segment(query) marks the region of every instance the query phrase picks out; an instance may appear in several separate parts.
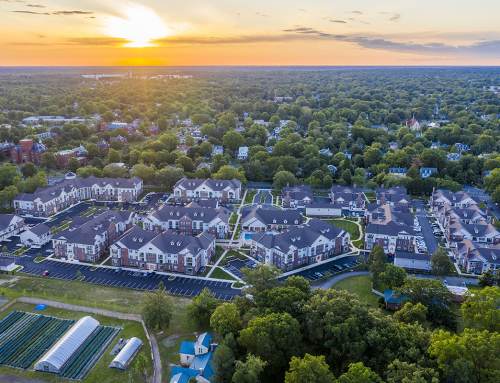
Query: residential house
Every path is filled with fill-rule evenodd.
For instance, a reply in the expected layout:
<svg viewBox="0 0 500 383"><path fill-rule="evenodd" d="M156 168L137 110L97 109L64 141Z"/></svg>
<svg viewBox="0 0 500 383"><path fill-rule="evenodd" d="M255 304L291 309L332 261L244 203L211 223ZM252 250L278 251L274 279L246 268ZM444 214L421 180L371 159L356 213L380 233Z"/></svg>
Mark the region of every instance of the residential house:
<svg viewBox="0 0 500 383"><path fill-rule="evenodd" d="M249 152L249 148L246 146L243 146L239 147L237 156L238 160L243 161L247 160L248 158Z"/></svg>
<svg viewBox="0 0 500 383"><path fill-rule="evenodd" d="M438 169L434 167L421 167L420 170L420 175L422 179L428 178L429 177L438 173Z"/></svg>
<svg viewBox="0 0 500 383"><path fill-rule="evenodd" d="M500 243L500 233L491 223L481 224L482 223L476 224L474 223L468 224L454 221L446 229L446 235L449 241L456 242L461 242L467 239L477 243L496 244Z"/></svg>
<svg viewBox="0 0 500 383"><path fill-rule="evenodd" d="M457 263L468 273L481 274L487 271L493 271L500 270L500 245L488 245L476 243L468 239L467 239L459 243L455 251Z"/></svg>
<svg viewBox="0 0 500 383"><path fill-rule="evenodd" d="M196 235L202 232L208 232L219 238L226 238L229 232L229 211L221 207L217 208L193 206L185 206L163 205L160 209L155 211L144 218L143 223L143 227L147 230L154 230L159 231L170 230L187 235Z"/></svg>
<svg viewBox="0 0 500 383"><path fill-rule="evenodd" d="M407 175L408 169L404 167L391 167L390 169L389 167L389 172L388 172L390 175L402 177Z"/></svg>
<svg viewBox="0 0 500 383"><path fill-rule="evenodd" d="M39 165L41 159L41 155L47 150L44 144L36 142L31 139L21 139L18 145L11 147L10 153L11 161L17 164L21 164L29 162Z"/></svg>
<svg viewBox="0 0 500 383"><path fill-rule="evenodd" d="M4 241L13 236L18 234L22 230L25 225L24 219L18 215L12 214L0 214L0 241Z"/></svg>
<svg viewBox="0 0 500 383"><path fill-rule="evenodd" d="M271 208L251 207L253 208L249 208L243 209L242 216L240 222L242 229L246 231L281 231L292 226L297 226L303 223L304 219L300 212L297 210L288 209L284 210Z"/></svg>
<svg viewBox="0 0 500 383"><path fill-rule="evenodd" d="M92 176L85 178L76 177L73 173L68 173L65 179L50 186L36 189L34 193L22 193L15 197L13 203L17 213L27 215L47 217L57 213L84 200L97 200L127 202L136 201L139 196L142 192L143 184L141 179L136 177L130 179L122 178L99 178Z"/></svg>
<svg viewBox="0 0 500 383"><path fill-rule="evenodd" d="M438 210L446 205L451 207L466 208L479 204L467 193L462 191L454 192L447 190L438 189L433 191L429 202L434 211Z"/></svg>
<svg viewBox="0 0 500 383"><path fill-rule="evenodd" d="M235 179L229 180L203 179L189 179L184 177L175 184L173 189L175 201L189 201L201 199L218 199L216 200L227 202L241 199L242 193L242 186L240 181Z"/></svg>
<svg viewBox="0 0 500 383"><path fill-rule="evenodd" d="M458 153L462 153L470 151L470 145L462 143L455 143L454 147L455 147Z"/></svg>
<svg viewBox="0 0 500 383"><path fill-rule="evenodd" d="M409 206L410 202L410 197L408 196L406 188L401 186L395 186L397 187L385 188L378 188L376 191L376 204L381 205L388 204L392 206L396 206L400 207Z"/></svg>
<svg viewBox="0 0 500 383"><path fill-rule="evenodd" d="M197 337L196 341L182 341L179 349L180 365L178 366L172 366L170 372L170 379L169 383L187 383L193 381L193 380L200 383L210 383L211 380L214 373L212 362L212 355L217 345L213 343L212 335L208 333L202 333Z"/></svg>
<svg viewBox="0 0 500 383"><path fill-rule="evenodd" d="M393 207L388 204L384 204L369 212L367 217L368 223L365 230L365 249L370 250L376 245L381 246L386 254L394 254L398 251L409 252L413 253L417 251L416 239L420 230L418 220L411 214Z"/></svg>
<svg viewBox="0 0 500 383"><path fill-rule="evenodd" d="M308 185L299 185L295 186L288 186L283 188L281 193L282 197L282 203L283 207L290 208L303 208L308 205L313 201L313 193L311 187Z"/></svg>
<svg viewBox="0 0 500 383"><path fill-rule="evenodd" d="M323 156L330 157L334 156L333 155L333 152L328 148L323 148L319 150L319 154Z"/></svg>
<svg viewBox="0 0 500 383"><path fill-rule="evenodd" d="M223 146L221 145L214 145L212 149L212 156L219 155L223 155L224 151Z"/></svg>
<svg viewBox="0 0 500 383"><path fill-rule="evenodd" d="M330 189L330 198L333 205L341 206L341 215L351 217L364 217L366 209L366 199L361 188L345 186L335 185Z"/></svg>
<svg viewBox="0 0 500 383"><path fill-rule="evenodd" d="M85 165L87 156L88 153L86 149L81 145L71 149L62 150L55 153L56 162L59 168L64 168L68 167L70 160L73 158L77 159L80 165Z"/></svg>
<svg viewBox="0 0 500 383"><path fill-rule="evenodd" d="M113 266L135 267L153 271L176 272L192 275L196 274L208 264L215 252L215 237L208 233L204 232L196 236L191 236L168 231L159 233L142 229L135 226L112 245L110 249Z"/></svg>
<svg viewBox="0 0 500 383"><path fill-rule="evenodd" d="M452 161L454 162L459 161L461 157L461 153L448 153L447 155L447 159L448 161Z"/></svg>
<svg viewBox="0 0 500 383"><path fill-rule="evenodd" d="M50 242L52 238L52 235L50 227L44 223L41 223L29 228L20 234L20 242L24 245L33 248L39 248Z"/></svg>
<svg viewBox="0 0 500 383"><path fill-rule="evenodd" d="M132 226L134 213L127 211L120 211L108 210L96 216L90 217L79 217L72 222L69 228L53 235L52 241L55 257L70 260L77 260L83 262L98 262L112 243L122 234Z"/></svg>
<svg viewBox="0 0 500 383"><path fill-rule="evenodd" d="M405 126L409 128L411 131L420 132L421 130L421 126L418 120L413 116L412 118L406 121L405 122Z"/></svg>
<svg viewBox="0 0 500 383"><path fill-rule="evenodd" d="M291 228L287 231L274 235L266 232L254 235L250 241L251 245L251 255L260 261L266 264L275 266L285 271L291 270L298 267L316 263L349 251L350 247L350 237L348 233L324 221L316 219L312 219L305 225Z"/></svg>

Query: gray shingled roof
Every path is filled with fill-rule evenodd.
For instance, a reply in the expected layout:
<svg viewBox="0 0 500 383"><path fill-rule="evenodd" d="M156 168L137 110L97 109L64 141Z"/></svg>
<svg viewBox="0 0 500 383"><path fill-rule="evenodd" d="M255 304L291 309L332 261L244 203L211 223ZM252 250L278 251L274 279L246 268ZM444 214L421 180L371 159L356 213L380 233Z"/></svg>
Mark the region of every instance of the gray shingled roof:
<svg viewBox="0 0 500 383"><path fill-rule="evenodd" d="M125 233L119 240L118 242L122 243L126 248L137 250L153 239L158 234L153 231L147 231L137 226L133 226L130 230Z"/></svg>
<svg viewBox="0 0 500 383"><path fill-rule="evenodd" d="M43 202L47 202L61 195L63 191L69 192L73 189L85 188L89 188L95 185L102 187L109 184L115 187L122 188L134 188L139 183L143 181L138 177L128 178L99 178L92 176L85 178L66 179L56 184L41 188L37 188L34 193L21 193L14 199L25 201L33 201L38 198Z"/></svg>
<svg viewBox="0 0 500 383"><path fill-rule="evenodd" d="M233 188L241 188L241 183L238 179L226 180L202 179L194 179L182 178L175 184L174 188L181 186L187 190L191 190L195 189L201 185L205 184L213 190L217 191L221 191L228 187Z"/></svg>
<svg viewBox="0 0 500 383"><path fill-rule="evenodd" d="M278 225L297 225L302 223L304 219L300 212L296 210L266 209L257 207L254 208L244 209L241 220L242 224L253 218L255 218L267 225L277 224Z"/></svg>
<svg viewBox="0 0 500 383"><path fill-rule="evenodd" d="M31 232L39 236L43 235L49 232L50 232L50 227L47 225L43 223L39 223L41 224L38 224L29 229Z"/></svg>
<svg viewBox="0 0 500 383"><path fill-rule="evenodd" d="M15 216L14 214L0 214L0 230L3 230L7 228L10 224L12 220Z"/></svg>
<svg viewBox="0 0 500 383"><path fill-rule="evenodd" d="M305 225L297 227L293 227L289 230L280 234L274 235L266 233L257 234L253 236L253 241L255 241L267 248L275 248L283 252L287 252L292 245L298 248L305 248L310 246L318 237L322 235L331 240L343 233L343 230L340 229L321 220L314 219L311 220Z"/></svg>
<svg viewBox="0 0 500 383"><path fill-rule="evenodd" d="M218 217L225 223L229 223L229 216L225 210L221 209L198 207L188 207L168 205L162 207L151 215L160 221L165 222L169 220L178 220L183 217L186 216L192 220L201 221L207 223Z"/></svg>
<svg viewBox="0 0 500 383"><path fill-rule="evenodd" d="M103 234L108 229L110 224L114 222L123 222L128 221L133 213L128 211L124 211L108 210L88 220L80 225L71 226L70 228L60 232L54 236L54 239L65 239L70 243L76 243L88 245L94 245L95 236Z"/></svg>

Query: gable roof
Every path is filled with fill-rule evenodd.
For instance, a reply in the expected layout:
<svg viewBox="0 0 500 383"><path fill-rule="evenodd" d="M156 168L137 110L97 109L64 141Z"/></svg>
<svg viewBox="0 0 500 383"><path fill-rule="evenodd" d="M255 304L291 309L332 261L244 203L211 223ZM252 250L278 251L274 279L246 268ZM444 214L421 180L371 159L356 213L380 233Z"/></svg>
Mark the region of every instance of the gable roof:
<svg viewBox="0 0 500 383"><path fill-rule="evenodd" d="M227 189L225 188L237 189L241 188L241 183L238 179L226 180L204 179L189 179L185 177L178 181L174 186L174 189L178 187L183 188L187 190L193 190L203 185L205 185L212 190L217 191L221 191Z"/></svg>
<svg viewBox="0 0 500 383"><path fill-rule="evenodd" d="M14 214L0 214L0 230L4 230L5 229L11 224L12 220L16 217L21 218Z"/></svg>
<svg viewBox="0 0 500 383"><path fill-rule="evenodd" d="M220 209L190 206L184 206L165 205L150 215L163 223L170 220L178 220L183 217L187 217L192 220L205 222L206 223L210 222L216 218L220 218L223 222L228 223L229 221L229 215L226 210Z"/></svg>
<svg viewBox="0 0 500 383"><path fill-rule="evenodd" d="M243 224L249 220L254 218L260 221L266 225L270 225L274 224L281 225L297 225L302 223L304 219L300 212L297 210L287 210L262 208L258 207L248 209L244 209L241 220L242 224Z"/></svg>

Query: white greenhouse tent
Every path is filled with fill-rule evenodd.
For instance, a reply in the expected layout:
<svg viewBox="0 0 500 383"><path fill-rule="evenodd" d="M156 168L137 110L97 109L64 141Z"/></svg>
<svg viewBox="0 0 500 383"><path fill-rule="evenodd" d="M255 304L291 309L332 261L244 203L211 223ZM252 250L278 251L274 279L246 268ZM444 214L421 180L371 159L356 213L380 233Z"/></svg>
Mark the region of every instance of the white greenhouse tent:
<svg viewBox="0 0 500 383"><path fill-rule="evenodd" d="M48 372L59 373L64 365L72 355L84 342L99 325L99 322L95 319L89 316L85 316L80 319L65 333L63 337L50 348L34 366L35 370Z"/></svg>
<svg viewBox="0 0 500 383"><path fill-rule="evenodd" d="M136 337L131 337L127 342L120 352L116 356L111 363L109 367L114 368L125 370L132 360L142 345L142 341Z"/></svg>

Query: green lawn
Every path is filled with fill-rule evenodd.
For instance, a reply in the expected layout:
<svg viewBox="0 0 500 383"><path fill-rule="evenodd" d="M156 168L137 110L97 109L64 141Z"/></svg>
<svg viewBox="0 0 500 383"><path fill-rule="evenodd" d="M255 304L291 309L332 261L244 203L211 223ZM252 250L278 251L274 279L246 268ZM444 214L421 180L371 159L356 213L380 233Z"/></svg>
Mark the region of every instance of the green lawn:
<svg viewBox="0 0 500 383"><path fill-rule="evenodd" d="M257 191L252 189L248 189L244 202L244 204L251 204L253 201L254 196L256 195Z"/></svg>
<svg viewBox="0 0 500 383"><path fill-rule="evenodd" d="M230 280L236 280L233 277L221 268L220 267L216 267L218 268L215 268L210 277L212 278Z"/></svg>
<svg viewBox="0 0 500 383"><path fill-rule="evenodd" d="M0 275L1 280L9 278L13 282L0 285L0 294L9 298L15 298L21 296L29 296L55 300L67 303L93 307L97 307L116 311L132 313L140 313L145 292L128 289L123 289L99 286L83 282L58 280L49 278L37 277L30 277L19 275L14 279L11 277ZM176 300L179 298L172 298Z"/></svg>
<svg viewBox="0 0 500 383"><path fill-rule="evenodd" d="M233 212L234 213L231 213L229 221L229 224L232 225L236 224L238 216L237 213Z"/></svg>
<svg viewBox="0 0 500 383"><path fill-rule="evenodd" d="M352 240L354 240L358 238L360 234L359 232L359 228L357 224L350 220L344 219L338 218L340 219L332 219L328 220L328 222L344 230L350 234Z"/></svg>
<svg viewBox="0 0 500 383"><path fill-rule="evenodd" d="M339 290L346 290L358 296L360 301L364 302L370 306L374 307L378 307L378 297L371 292L371 277L367 275L362 276L357 276L348 278L341 281L334 285L333 288Z"/></svg>
<svg viewBox="0 0 500 383"><path fill-rule="evenodd" d="M96 364L90 371L86 378L81 381L84 383L120 383L124 381L142 381L141 376L134 371L134 365L137 360L137 356L129 367L127 371L122 371L108 367L114 356L110 355L110 351L120 337L129 338L135 336L139 338L144 342L139 352L146 357L148 374L150 377L152 374L152 364L150 347L142 326L139 322L129 321L125 321L113 318L92 314L91 316L98 320L103 325L121 327L122 329L110 344ZM34 311L34 305L30 304L19 303L12 306L6 311L1 313L0 317L4 317L10 312L14 310L19 310L29 312L34 312L59 318L78 319L89 314L87 313L71 311L48 307L42 312L38 312ZM0 374L20 376L50 382L68 382L68 380L62 379L53 374L43 373L32 371L27 371L1 366L0 369Z"/></svg>
<svg viewBox="0 0 500 383"><path fill-rule="evenodd" d="M373 191L369 191L364 193L370 203L375 202L376 200L376 193Z"/></svg>

